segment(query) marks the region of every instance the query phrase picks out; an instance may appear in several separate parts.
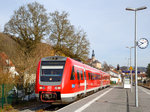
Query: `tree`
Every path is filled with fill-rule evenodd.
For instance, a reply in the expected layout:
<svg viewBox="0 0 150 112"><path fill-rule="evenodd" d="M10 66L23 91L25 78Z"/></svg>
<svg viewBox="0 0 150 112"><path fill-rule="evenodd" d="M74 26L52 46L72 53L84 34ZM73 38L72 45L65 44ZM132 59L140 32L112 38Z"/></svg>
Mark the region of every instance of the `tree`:
<svg viewBox="0 0 150 112"><path fill-rule="evenodd" d="M35 73L36 70L35 69L39 60L41 56L44 56L41 54L36 54L41 52L39 51L41 50L37 49L38 45L44 37L48 35L49 33L50 28L48 19L49 19L45 9L43 5L39 4L36 2L22 6L17 10L16 10L11 18L8 23L5 24L4 31L8 36L11 35L12 39L16 41L18 46L17 46L15 58L13 58L13 61L19 74L20 82L22 84L27 85L24 83L28 83L28 82L24 80L25 74L31 74ZM45 51L45 50L46 49L42 50Z"/></svg>
<svg viewBox="0 0 150 112"><path fill-rule="evenodd" d="M76 32L72 38L71 44L68 44L69 49L74 49L72 50L74 54L74 58L77 58L83 60L83 61L87 59L89 54L89 48L90 44L86 37L86 33L82 30L78 30L80 31L77 31L77 34Z"/></svg>
<svg viewBox="0 0 150 112"><path fill-rule="evenodd" d="M48 15L47 17L46 9L41 5L36 2L29 4L26 6L22 6L16 11L14 13L12 17L9 21L9 22L5 24L4 31L4 32L8 34L13 35L18 38L17 42L23 47L25 48L25 53L26 53L30 52L34 47L35 49L36 44L40 42L44 37L45 36L49 34L49 30L50 28L48 20Z"/></svg>
<svg viewBox="0 0 150 112"><path fill-rule="evenodd" d="M86 38L86 33L82 30L78 30L76 31L73 25L72 26L69 20L68 21L68 16L69 14L63 11L64 12L60 13L57 11L53 12L55 13L50 13L50 18L51 22L50 27L51 25L50 39L53 44L52 43L54 50L55 48L56 54L60 55L65 54L63 55L68 56L72 58L77 58L83 60L87 59L89 52L89 42Z"/></svg>
<svg viewBox="0 0 150 112"><path fill-rule="evenodd" d="M64 11L61 13L60 13L57 11L53 12L55 13L50 13L50 23L51 21L50 26L51 26L50 39L51 40L56 51L56 52L60 50L61 48L62 50L62 46L65 42L65 40L68 40L66 39L73 35L74 31L74 26L71 25L69 20L68 19L68 13L64 12Z"/></svg>
<svg viewBox="0 0 150 112"><path fill-rule="evenodd" d="M110 68L106 62L104 61L103 65L103 69L101 70L105 71L105 72L110 70Z"/></svg>
<svg viewBox="0 0 150 112"><path fill-rule="evenodd" d="M146 73L149 78L150 78L150 62L147 67L147 69Z"/></svg>
<svg viewBox="0 0 150 112"><path fill-rule="evenodd" d="M120 67L118 63L117 66L117 70L120 70Z"/></svg>
<svg viewBox="0 0 150 112"><path fill-rule="evenodd" d="M37 67L39 60L43 57L45 57L54 55L53 50L50 45L43 43L39 43L35 49L33 49L31 53L27 55L23 55L25 54L18 48L18 52L16 56L16 59L14 61L15 67L16 65L16 70L18 71L20 80L20 85L23 85L26 93L27 93L27 90L29 90L33 88L35 86L30 86L35 82L36 72Z"/></svg>

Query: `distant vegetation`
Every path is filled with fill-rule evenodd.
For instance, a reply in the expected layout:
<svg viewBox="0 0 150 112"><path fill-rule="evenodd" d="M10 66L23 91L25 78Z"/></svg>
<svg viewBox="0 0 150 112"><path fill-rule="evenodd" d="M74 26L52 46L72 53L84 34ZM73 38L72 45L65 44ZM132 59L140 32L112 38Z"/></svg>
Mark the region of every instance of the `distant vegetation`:
<svg viewBox="0 0 150 112"><path fill-rule="evenodd" d="M146 69L147 69L146 72L149 78L150 78L150 63L149 63Z"/></svg>
<svg viewBox="0 0 150 112"><path fill-rule="evenodd" d="M138 67L138 71L142 72L146 72L146 68L144 67ZM127 71L129 68L127 66L124 66L120 67L120 70Z"/></svg>

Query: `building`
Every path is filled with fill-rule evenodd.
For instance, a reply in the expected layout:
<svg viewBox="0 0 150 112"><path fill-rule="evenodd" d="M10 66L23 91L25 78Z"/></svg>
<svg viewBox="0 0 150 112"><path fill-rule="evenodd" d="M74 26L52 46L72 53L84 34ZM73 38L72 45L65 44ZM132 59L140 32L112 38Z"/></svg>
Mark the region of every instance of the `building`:
<svg viewBox="0 0 150 112"><path fill-rule="evenodd" d="M101 69L102 68L102 64L97 60L96 60L94 52L94 50L92 51L92 55L91 59L88 59L87 63L91 66L97 68L97 69Z"/></svg>
<svg viewBox="0 0 150 112"><path fill-rule="evenodd" d="M13 77L15 77L15 75L19 75L17 71L15 70L15 66L12 62L4 52L0 52L0 71L7 73L5 72L7 72L11 74L12 74Z"/></svg>
<svg viewBox="0 0 150 112"><path fill-rule="evenodd" d="M107 72L110 74L110 80L113 82L117 83L121 83L122 82L122 78L120 73L114 70L111 70Z"/></svg>
<svg viewBox="0 0 150 112"><path fill-rule="evenodd" d="M147 77L145 73L142 73L138 74L138 81L144 82L145 80L146 82Z"/></svg>

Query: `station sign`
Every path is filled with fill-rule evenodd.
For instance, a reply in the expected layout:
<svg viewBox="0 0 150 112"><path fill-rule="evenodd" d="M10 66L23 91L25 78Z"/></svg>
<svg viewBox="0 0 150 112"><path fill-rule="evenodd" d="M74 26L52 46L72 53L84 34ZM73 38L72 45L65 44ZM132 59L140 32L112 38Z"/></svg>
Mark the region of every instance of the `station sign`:
<svg viewBox="0 0 150 112"><path fill-rule="evenodd" d="M132 66L130 66L129 70L133 70Z"/></svg>
<svg viewBox="0 0 150 112"><path fill-rule="evenodd" d="M121 71L124 73L130 73L130 71ZM132 73L135 73L135 71L132 71ZM140 71L136 72L139 73L140 73Z"/></svg>

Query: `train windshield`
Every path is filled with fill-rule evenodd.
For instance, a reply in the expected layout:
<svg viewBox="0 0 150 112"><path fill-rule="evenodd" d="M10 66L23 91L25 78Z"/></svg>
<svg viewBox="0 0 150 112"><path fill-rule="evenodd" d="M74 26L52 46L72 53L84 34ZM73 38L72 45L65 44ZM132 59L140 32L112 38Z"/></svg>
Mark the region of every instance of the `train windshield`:
<svg viewBox="0 0 150 112"><path fill-rule="evenodd" d="M41 70L42 74L41 72L41 78L40 78L42 82L60 82L62 77L63 71L63 66L42 66L42 72Z"/></svg>
<svg viewBox="0 0 150 112"><path fill-rule="evenodd" d="M63 61L42 61L41 63L40 78L40 84L49 85L59 85L61 82L64 68L65 64L65 62Z"/></svg>

